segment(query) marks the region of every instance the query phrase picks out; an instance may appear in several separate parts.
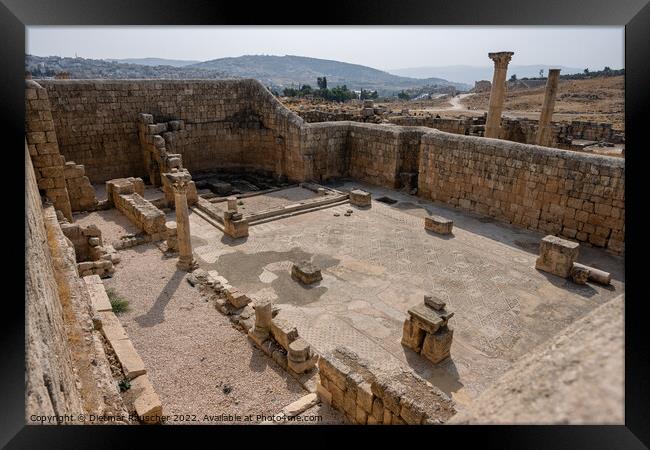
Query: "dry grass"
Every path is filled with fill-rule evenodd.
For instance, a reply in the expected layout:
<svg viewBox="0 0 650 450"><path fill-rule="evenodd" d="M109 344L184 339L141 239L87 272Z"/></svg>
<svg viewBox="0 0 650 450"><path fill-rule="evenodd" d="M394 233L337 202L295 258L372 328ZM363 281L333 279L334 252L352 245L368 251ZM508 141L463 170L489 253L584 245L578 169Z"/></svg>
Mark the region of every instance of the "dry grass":
<svg viewBox="0 0 650 450"><path fill-rule="evenodd" d="M566 80L560 81L556 99L554 120L577 120L612 123L615 129L624 130L624 76L599 78L584 80ZM511 91L507 91L504 107L504 112L529 113L536 113L530 117L535 118L541 110L544 96L544 86L537 88ZM463 104L477 110L486 110L489 102L489 92L475 94L463 100Z"/></svg>

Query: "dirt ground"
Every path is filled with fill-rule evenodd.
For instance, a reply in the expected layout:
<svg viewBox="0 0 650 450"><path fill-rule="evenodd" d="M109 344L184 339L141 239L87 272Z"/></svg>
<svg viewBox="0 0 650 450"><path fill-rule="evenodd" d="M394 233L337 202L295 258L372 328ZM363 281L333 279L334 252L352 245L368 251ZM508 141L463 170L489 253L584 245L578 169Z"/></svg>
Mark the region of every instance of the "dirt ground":
<svg viewBox="0 0 650 450"><path fill-rule="evenodd" d="M560 80L556 100L553 120L557 121L566 120L577 120L612 123L614 129L624 131L624 76L578 80ZM533 119L537 119L541 110L545 89L543 85L539 88L507 91L504 106L504 115L515 117L527 117ZM475 94L464 98L462 104L473 110L482 112L487 110L489 101L489 92Z"/></svg>
<svg viewBox="0 0 650 450"><path fill-rule="evenodd" d="M244 417L251 415L252 422L261 422L278 413L285 407L308 393L296 380L252 344L242 332L234 328L229 319L216 310L212 302L186 281L187 274L176 269L176 257L167 257L152 243L120 251L121 260L113 277L104 280L105 287L114 289L118 295L129 301L129 310L118 316L145 365L149 376L162 402L164 415L168 415L170 424L231 424L246 423ZM76 215L75 220L81 224L95 223L102 231L104 240L108 243L116 241L122 235L137 231L116 209ZM325 405L318 405L301 414L311 420L291 424L343 423L339 413Z"/></svg>

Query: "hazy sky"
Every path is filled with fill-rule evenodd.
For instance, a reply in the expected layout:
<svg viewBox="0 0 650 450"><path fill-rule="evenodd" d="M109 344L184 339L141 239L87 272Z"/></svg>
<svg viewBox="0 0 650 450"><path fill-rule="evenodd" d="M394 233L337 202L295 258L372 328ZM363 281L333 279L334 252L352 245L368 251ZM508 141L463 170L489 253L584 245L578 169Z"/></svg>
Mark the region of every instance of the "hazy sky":
<svg viewBox="0 0 650 450"><path fill-rule="evenodd" d="M492 66L487 56L488 51L515 51L511 64L521 65L534 64L562 65L572 67L586 67L599 70L605 66L624 68L624 27L472 27L412 26L390 27L369 26L361 27L302 27L274 26L236 27L232 26L144 27L76 27L27 27L27 53L40 56L51 55L106 59L153 57L176 59L201 60L240 56L245 54L296 55L335 60L365 65L384 70L412 67L458 65Z"/></svg>

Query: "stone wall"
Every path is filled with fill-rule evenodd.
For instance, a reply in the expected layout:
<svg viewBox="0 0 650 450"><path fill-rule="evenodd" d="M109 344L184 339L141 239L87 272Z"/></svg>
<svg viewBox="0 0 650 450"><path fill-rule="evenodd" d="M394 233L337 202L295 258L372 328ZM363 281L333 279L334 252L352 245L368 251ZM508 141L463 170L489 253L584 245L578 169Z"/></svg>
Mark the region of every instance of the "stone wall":
<svg viewBox="0 0 650 450"><path fill-rule="evenodd" d="M622 159L520 144L498 140L434 132L423 135L419 179L419 195L520 226L608 248L615 252L622 252L624 244L624 163Z"/></svg>
<svg viewBox="0 0 650 450"><path fill-rule="evenodd" d="M117 174L124 176L144 175L143 156L138 143L138 113L151 113L157 123L182 120L183 126L163 133L167 149L182 156L183 165L190 170L226 168L260 170L296 181L326 181L331 178L346 177L389 188L418 188L420 195L515 224L622 252L624 239L624 160L617 158L584 154L463 135L476 121L433 119L433 125L447 129L451 134L428 127L368 124L348 121L309 124L286 108L258 82L253 80L193 81L146 80L140 81L101 81L43 80L50 95L54 122L62 152L74 160L85 163L87 176L94 181L105 180ZM536 132L532 124L516 132L505 126L510 139L530 140Z"/></svg>
<svg viewBox="0 0 650 450"><path fill-rule="evenodd" d="M34 167L36 180L38 187L53 204L59 210L70 220L72 220L72 212L64 172L65 159L60 153L47 91L36 82L27 79L25 94L25 134L30 156Z"/></svg>
<svg viewBox="0 0 650 450"><path fill-rule="evenodd" d="M318 362L320 380L316 390L322 400L343 413L349 422L362 425L370 424L399 425L441 424L450 419L456 412L454 402L440 390L420 377L409 371L388 370L362 358L344 347L338 347L331 352L321 355Z"/></svg>
<svg viewBox="0 0 650 450"><path fill-rule="evenodd" d="M25 231L25 287L26 339L25 343L26 385L26 423L31 423L29 417L33 414L52 415L83 412L82 401L75 379L71 353L68 347L63 318L54 272L52 257L47 242L47 236L35 174L28 154L26 154Z"/></svg>
<svg viewBox="0 0 650 450"><path fill-rule="evenodd" d="M62 232L53 206L42 207L32 163L26 147L25 152L26 167L25 204L25 274L26 331L25 354L26 368L25 415L26 423L41 423L34 415L49 416L52 420L47 424L78 423L79 414L126 416L127 412L111 372L99 332L94 329L92 319L93 314L89 293L77 273L74 247ZM71 415L71 420L62 420L61 415Z"/></svg>
<svg viewBox="0 0 650 450"><path fill-rule="evenodd" d="M182 154L184 166L191 171L224 167L247 167L272 171L281 170L283 161L288 175L296 173L290 162L297 156L291 152L298 149L301 119L282 106L259 82L252 80L184 81L160 80L119 81L114 80L41 80L50 97L54 125L62 154L68 159L84 165L88 176L94 184L114 178L146 175L138 138L137 118L140 113L151 113L157 122L183 120L185 129L176 133L169 143L170 151ZM284 158L276 158L277 148L283 148Z"/></svg>

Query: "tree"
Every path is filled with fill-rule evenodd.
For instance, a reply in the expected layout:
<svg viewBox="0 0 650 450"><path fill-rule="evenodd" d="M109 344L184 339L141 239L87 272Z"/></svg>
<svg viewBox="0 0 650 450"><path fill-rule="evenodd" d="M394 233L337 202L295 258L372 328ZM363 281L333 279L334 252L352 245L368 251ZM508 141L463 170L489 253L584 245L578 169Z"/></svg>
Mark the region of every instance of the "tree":
<svg viewBox="0 0 650 450"><path fill-rule="evenodd" d="M510 77L510 81L517 81L517 76L518 75L514 74Z"/></svg>
<svg viewBox="0 0 650 450"><path fill-rule="evenodd" d="M410 100L410 96L407 92L403 91L402 91L397 94L398 98L402 100Z"/></svg>
<svg viewBox="0 0 650 450"><path fill-rule="evenodd" d="M327 89L327 82L326 77L318 77L317 80L317 84L319 88L323 90L326 89Z"/></svg>
<svg viewBox="0 0 650 450"><path fill-rule="evenodd" d="M287 97L293 97L297 96L298 92L295 88L284 88L283 93L284 96Z"/></svg>
<svg viewBox="0 0 650 450"><path fill-rule="evenodd" d="M587 75L589 74L589 69L587 68L584 69L584 74Z"/></svg>
<svg viewBox="0 0 650 450"><path fill-rule="evenodd" d="M540 78L543 78L544 69L540 69L539 74Z"/></svg>

